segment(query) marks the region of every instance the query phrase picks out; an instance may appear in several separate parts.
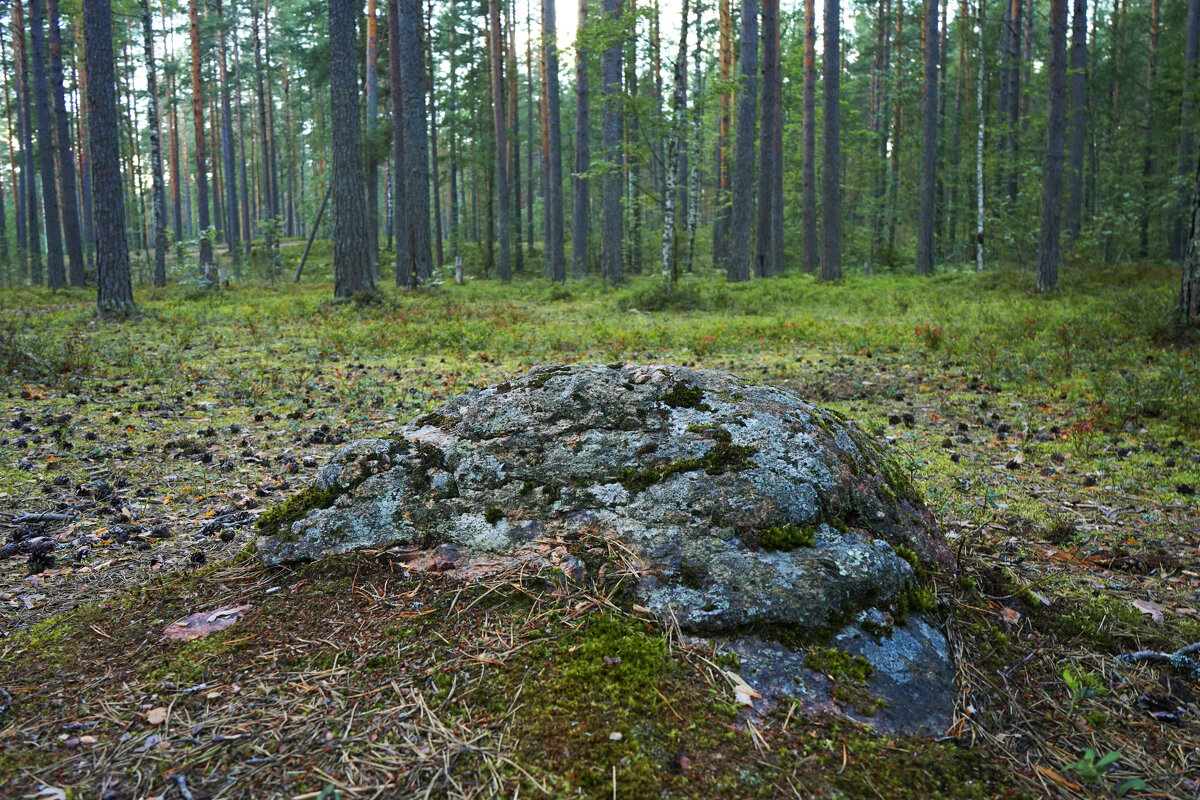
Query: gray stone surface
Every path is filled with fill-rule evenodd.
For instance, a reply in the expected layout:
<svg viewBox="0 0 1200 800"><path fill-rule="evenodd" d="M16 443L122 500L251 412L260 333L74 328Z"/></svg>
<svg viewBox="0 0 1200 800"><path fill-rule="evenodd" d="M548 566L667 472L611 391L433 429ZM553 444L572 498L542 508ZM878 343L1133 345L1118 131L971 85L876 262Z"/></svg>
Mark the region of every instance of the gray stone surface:
<svg viewBox="0 0 1200 800"><path fill-rule="evenodd" d="M943 635L919 617L882 640L853 625L855 619L894 606L916 579L911 561L953 570L953 559L903 471L880 447L843 418L773 387L749 383L724 373L668 365L556 366L537 367L519 379L462 395L384 438L359 440L341 449L318 473L317 488L340 494L330 507L313 510L276 536L260 538L259 555L267 565L399 543L427 550L450 547L456 558L441 558L442 569L452 569L463 552L498 563L545 558L557 547L554 563L578 581L597 577L596 554L610 552L604 540L618 544L636 575L636 602L696 634L739 637L749 633L782 640L829 638L881 665L877 672L891 676L890 694L913 693L917 709L933 683L953 674ZM888 697L888 728L935 728L945 709L937 704L913 727L889 718L908 713ZM810 537L811 544L795 545L797 536Z"/></svg>

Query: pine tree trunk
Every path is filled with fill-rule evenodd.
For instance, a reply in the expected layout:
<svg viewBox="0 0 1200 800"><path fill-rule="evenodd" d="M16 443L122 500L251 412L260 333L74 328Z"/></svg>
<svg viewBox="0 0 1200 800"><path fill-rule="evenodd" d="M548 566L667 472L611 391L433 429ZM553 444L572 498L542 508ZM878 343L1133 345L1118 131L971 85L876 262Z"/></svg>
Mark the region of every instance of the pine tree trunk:
<svg viewBox="0 0 1200 800"><path fill-rule="evenodd" d="M13 194L15 228L16 232L16 244L19 256L22 260L27 246L25 232L23 210L23 184L20 179L20 170L18 166L18 149L10 146L8 150L10 173L12 177L11 190ZM11 81L3 81L3 87L5 118L5 131L10 142L19 140L14 136L12 126L14 117L9 91ZM8 58L4 47L4 38L0 34L0 62L7 62ZM18 274L15 281L19 283L23 276ZM17 107L21 107L18 98Z"/></svg>
<svg viewBox="0 0 1200 800"><path fill-rule="evenodd" d="M824 63L824 85L823 108L824 122L823 141L822 190L823 242L820 270L820 280L837 280L842 277L841 250L840 118L840 0L825 0Z"/></svg>
<svg viewBox="0 0 1200 800"><path fill-rule="evenodd" d="M116 81L113 50L110 0L88 0L83 6L83 21L87 45L86 52L87 71L91 79L87 91L92 180L95 211L96 261L98 276L98 312L103 316L123 316L135 312L126 237L124 202L122 191L116 100Z"/></svg>
<svg viewBox="0 0 1200 800"><path fill-rule="evenodd" d="M588 271L589 181L586 174L590 168L590 101L588 81L588 53L583 44L586 32L588 0L579 0L576 47L576 113L573 191L572 234L572 276L578 279L585 277Z"/></svg>
<svg viewBox="0 0 1200 800"><path fill-rule="evenodd" d="M441 161L439 155L439 137L437 119L435 76L432 49L432 17L427 19L425 30L424 51L426 63L426 84L429 102L429 135L431 166L430 176L433 189L433 219L434 225L433 238L435 253L435 264L440 267L445 264L444 252L441 195Z"/></svg>
<svg viewBox="0 0 1200 800"><path fill-rule="evenodd" d="M166 256L167 244L165 194L160 138L158 98L157 93L157 71L153 49L153 30L151 14L148 0L141 0L143 45L148 94L148 123L151 151L153 223L155 247L154 282L155 286L164 286L166 282Z"/></svg>
<svg viewBox="0 0 1200 800"><path fill-rule="evenodd" d="M924 50L923 110L922 119L922 152L916 259L916 272L922 275L933 274L935 266L935 223L936 201L938 57L939 46L938 27L938 9L936 0L924 0L924 21L923 28Z"/></svg>
<svg viewBox="0 0 1200 800"><path fill-rule="evenodd" d="M547 272L552 281L564 282L566 278L562 185L562 153L559 90L559 66L557 48L557 36L554 0L543 0L542 15L542 56L546 78L545 98L546 114L544 124L548 133L549 147L545 178L546 186L545 199L549 226L545 233L545 253Z"/></svg>
<svg viewBox="0 0 1200 800"><path fill-rule="evenodd" d="M20 130L22 195L27 239L28 275L30 282L35 285L41 284L44 279L41 256L41 243L38 210L40 204L37 198L36 175L33 140L32 104L29 77L29 60L26 50L24 13L20 0L13 0L12 11L16 87L18 110L18 126Z"/></svg>
<svg viewBox="0 0 1200 800"><path fill-rule="evenodd" d="M776 180L781 177L783 164L777 160L781 153L781 101L782 81L780 48L779 0L762 0L762 44L763 76L760 144L759 198L756 246L755 274L759 277L768 277L782 272L782 184Z"/></svg>
<svg viewBox="0 0 1200 800"><path fill-rule="evenodd" d="M741 13L739 59L741 79L739 86L734 171L732 178L730 235L726 271L727 280L733 282L750 280L750 263L752 259L752 231L754 206L755 166L755 125L757 113L758 37L758 0L741 0Z"/></svg>
<svg viewBox="0 0 1200 800"><path fill-rule="evenodd" d="M496 209L495 232L499 248L497 269L499 280L506 282L511 280L510 243L510 192L507 179L508 155L505 115L502 36L499 0L489 0L489 51L495 147L495 176L497 204Z"/></svg>
<svg viewBox="0 0 1200 800"><path fill-rule="evenodd" d="M392 189L395 219L395 278L397 288L413 288L418 277L414 270L406 212L407 179L405 141L402 128L404 119L403 111L404 97L401 57L401 44L399 0L388 0L389 67L391 96L393 169L395 176Z"/></svg>
<svg viewBox="0 0 1200 800"><path fill-rule="evenodd" d="M356 20L361 7L356 0L329 0L329 16L331 123L331 148L333 162L331 172L331 195L333 202L333 265L336 297L348 297L374 291L366 201L356 62Z"/></svg>
<svg viewBox="0 0 1200 800"><path fill-rule="evenodd" d="M1066 47L1066 21L1065 0L1051 0L1050 15L1050 46L1048 64L1048 116L1040 240L1036 289L1042 293L1057 288L1060 257L1060 230L1064 150Z"/></svg>
<svg viewBox="0 0 1200 800"><path fill-rule="evenodd" d="M237 35L234 35L234 56L236 71L234 83L236 89L236 107L238 130L238 179L240 190L240 229L245 241L243 255L249 257L253 237L251 225L251 205L247 165L245 115L241 88L241 61Z"/></svg>
<svg viewBox="0 0 1200 800"><path fill-rule="evenodd" d="M1190 220L1184 251L1180 301L1180 311L1183 325L1193 329L1200 326L1200 159L1198 159L1192 193Z"/></svg>
<svg viewBox="0 0 1200 800"><path fill-rule="evenodd" d="M365 50L366 94L366 191L369 238L372 261L373 278L379 279L379 164L376 154L376 144L378 121L377 17L377 0L367 0L366 11L366 46Z"/></svg>
<svg viewBox="0 0 1200 800"><path fill-rule="evenodd" d="M222 4L222 0L215 0L215 11L219 25L218 34L218 59L220 86L222 159L224 166L223 182L225 191L226 239L235 277L241 278L240 218L238 208L237 173L235 165L235 148L232 107L230 92L230 80L227 66L226 37ZM157 110L155 108L155 119L152 123L152 130L156 130Z"/></svg>
<svg viewBox="0 0 1200 800"><path fill-rule="evenodd" d="M619 106L622 77L622 41L614 36L602 55L601 73L603 97L602 112L602 147L608 168L602 180L602 211L601 266L604 279L614 284L623 280L623 223L621 203L622 188L621 167L622 118ZM615 27L621 15L621 0L603 0L602 8L609 25Z"/></svg>
<svg viewBox="0 0 1200 800"><path fill-rule="evenodd" d="M203 84L201 69L201 50L198 0L189 0L191 63L191 79L194 129L194 144L197 169L197 197L199 233L199 260L206 282L215 287L217 283L217 275L213 259L209 211Z"/></svg>
<svg viewBox="0 0 1200 800"><path fill-rule="evenodd" d="M84 263L77 191L77 186L70 125L65 98L60 18L57 0L48 0L50 77L57 136L58 169L62 190L61 204L64 242L67 256L69 284L74 287L81 287L85 285Z"/></svg>
<svg viewBox="0 0 1200 800"><path fill-rule="evenodd" d="M1067 238L1073 241L1078 238L1081 230L1081 214L1083 199L1083 171L1087 104L1086 100L1088 51L1086 14L1087 0L1073 0L1072 35L1070 55L1069 99L1066 179L1068 183L1066 217Z"/></svg>
<svg viewBox="0 0 1200 800"><path fill-rule="evenodd" d="M30 0L30 29L36 105L39 164L42 181L42 201L45 220L48 286L53 290L64 288L66 284L66 271L64 259L55 163L54 125L50 102L49 85L46 67L44 18L42 0Z"/></svg>
<svg viewBox="0 0 1200 800"><path fill-rule="evenodd" d="M802 216L803 235L802 250L802 269L806 272L815 272L818 268L819 258L817 237L815 95L816 74L815 59L816 37L815 0L805 0L804 23L804 58L803 117Z"/></svg>
<svg viewBox="0 0 1200 800"><path fill-rule="evenodd" d="M1193 155L1194 142L1196 85L1200 77L1198 66L1200 59L1200 0L1189 0L1188 5L1185 37L1184 78L1182 89L1180 134L1177 173L1181 177L1187 174ZM1171 242L1172 258L1182 259L1189 242L1186 238L1188 231L1185 225L1186 203L1186 189L1181 187L1173 227Z"/></svg>
<svg viewBox="0 0 1200 800"><path fill-rule="evenodd" d="M887 227L886 251L889 260L894 261L896 253L895 239L896 235L901 154L902 150L901 136L903 129L903 79L905 73L903 55L903 28L905 13L903 0L896 0L896 27L894 61L895 65L893 91L891 148L888 159L887 198L886 206Z"/></svg>
<svg viewBox="0 0 1200 800"><path fill-rule="evenodd" d="M400 228L407 233L407 247L412 263L412 271L420 281L428 281L432 275L430 221L429 154L425 102L426 86L422 40L423 20L420 0L399 0L399 19L401 82L403 106L402 132L405 142L405 190L403 215L408 223Z"/></svg>
<svg viewBox="0 0 1200 800"><path fill-rule="evenodd" d="M730 218L731 214L730 197L729 139L732 122L732 98L727 91L721 91L718 102L718 134L716 146L716 184L715 211L713 225L713 267L725 267L729 253ZM733 60L733 48L732 17L729 0L718 0L719 55L718 65L722 86L728 86L732 78Z"/></svg>
<svg viewBox="0 0 1200 800"><path fill-rule="evenodd" d="M256 88L258 112L261 175L259 217L268 220L272 217L274 205L272 197L273 183L271 177L270 141L268 135L268 118L264 80L265 68L262 56L262 43L259 30L259 19L260 9L259 0L252 0L253 39L256 79ZM268 224L267 245L271 245L272 235Z"/></svg>
<svg viewBox="0 0 1200 800"><path fill-rule="evenodd" d="M1150 21L1147 74L1142 125L1143 168L1139 246L1139 257L1145 260L1149 255L1149 244L1150 222L1154 193L1153 175L1155 167L1154 159L1153 136L1155 116L1154 89L1157 78L1157 48L1159 33L1160 0L1150 0Z"/></svg>

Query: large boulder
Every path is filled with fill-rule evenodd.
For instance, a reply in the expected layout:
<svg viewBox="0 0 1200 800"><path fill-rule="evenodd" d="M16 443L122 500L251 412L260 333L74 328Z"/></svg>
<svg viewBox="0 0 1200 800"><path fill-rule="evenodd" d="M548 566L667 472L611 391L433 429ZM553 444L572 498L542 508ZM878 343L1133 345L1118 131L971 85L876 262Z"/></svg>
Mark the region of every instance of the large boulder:
<svg viewBox="0 0 1200 800"><path fill-rule="evenodd" d="M953 711L953 674L946 639L928 617L932 604L929 575L954 570L954 561L907 473L882 448L839 414L810 405L778 388L747 382L729 374L669 365L540 366L518 379L462 395L383 438L358 440L342 448L318 473L316 486L260 519L259 555L265 564L311 559L361 548L401 545L427 552L426 567L444 569L529 562L551 563L576 581L615 573L613 553L634 576L634 601L696 636L721 638L744 661L744 678L766 696L787 695L838 708L889 730L942 732ZM837 703L839 683L854 682L856 702ZM831 645L851 661L820 656ZM869 665L842 676L847 664Z"/></svg>

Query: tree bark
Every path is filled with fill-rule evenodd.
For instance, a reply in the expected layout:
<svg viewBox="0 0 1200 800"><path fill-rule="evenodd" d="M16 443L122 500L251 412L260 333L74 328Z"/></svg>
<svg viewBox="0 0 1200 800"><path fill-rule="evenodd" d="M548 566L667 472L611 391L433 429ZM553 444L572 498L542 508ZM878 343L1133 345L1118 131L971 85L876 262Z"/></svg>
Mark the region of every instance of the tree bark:
<svg viewBox="0 0 1200 800"><path fill-rule="evenodd" d="M432 272L428 130L426 121L424 51L422 44L423 18L420 0L399 0L399 33L401 68L401 85L403 96L403 134L405 145L405 190L403 214L408 223L401 228L407 233L407 247L411 260L413 273L421 281L429 281Z"/></svg>
<svg viewBox="0 0 1200 800"><path fill-rule="evenodd" d="M1182 177L1187 174L1193 155L1194 141L1196 84L1200 74L1197 68L1200 61L1200 0L1189 0L1185 38L1184 73L1181 102L1181 118L1177 174ZM1186 189L1181 188L1174 220L1171 245L1172 257L1179 259L1183 257L1188 244L1185 222L1186 204Z"/></svg>
<svg viewBox="0 0 1200 800"><path fill-rule="evenodd" d="M985 197L984 172L985 121L984 112L985 59L984 39L985 17L985 0L978 0L978 46L979 60L977 72L976 102L977 118L976 162L976 235L975 240L976 270L981 273L984 269Z"/></svg>
<svg viewBox="0 0 1200 800"><path fill-rule="evenodd" d="M67 256L69 284L74 287L81 287L85 285L84 263L75 167L69 118L67 112L64 82L60 18L57 0L48 0L50 76L57 136L58 169L62 191L61 203L64 241Z"/></svg>
<svg viewBox="0 0 1200 800"><path fill-rule="evenodd" d="M154 275L154 286L166 286L166 254L167 246L165 192L160 137L159 112L157 90L157 71L153 49L153 28L149 0L141 0L143 47L148 89L148 122L151 150L153 224L155 248Z"/></svg>
<svg viewBox="0 0 1200 800"><path fill-rule="evenodd" d="M48 286L54 291L66 286L66 272L64 259L58 194L54 158L54 124L51 109L46 63L43 0L30 0L30 29L36 105L39 163L42 181L42 201L45 220Z"/></svg>
<svg viewBox="0 0 1200 800"><path fill-rule="evenodd" d="M495 148L495 179L497 196L495 231L499 249L497 270L499 279L506 282L511 280L510 243L510 191L507 178L508 156L506 131L503 71L503 56L501 22L499 0L489 0L489 52Z"/></svg>
<svg viewBox="0 0 1200 800"><path fill-rule="evenodd" d="M221 0L215 0L215 11L218 23L218 55L221 113L221 143L224 172L226 239L235 277L241 278L240 219L238 208L237 173L235 162L235 145L229 75L227 65L225 22ZM157 130L157 109L152 124L152 132Z"/></svg>
<svg viewBox="0 0 1200 800"><path fill-rule="evenodd" d="M545 102L547 115L544 124L548 133L549 147L547 163L545 199L549 226L545 233L545 253L547 273L552 281L564 282L566 277L564 241L562 182L562 152L559 95L559 66L557 50L557 37L554 0L543 0L542 15L542 56L546 77Z"/></svg>
<svg viewBox="0 0 1200 800"><path fill-rule="evenodd" d="M1073 241L1078 238L1081 230L1081 214L1083 199L1083 175L1086 117L1087 62L1088 58L1086 11L1088 0L1073 0L1072 31L1070 62L1067 156L1067 169L1068 193L1066 215L1066 226L1068 239Z"/></svg>
<svg viewBox="0 0 1200 800"><path fill-rule="evenodd" d="M1200 325L1200 159L1198 159L1193 186L1190 213L1190 221L1184 251L1180 303L1179 309L1184 326L1194 329Z"/></svg>
<svg viewBox="0 0 1200 800"><path fill-rule="evenodd" d="M936 0L924 0L924 63L922 133L922 153L916 261L916 272L922 275L933 274L935 266L935 224L936 202L938 59L939 44L938 29L938 9Z"/></svg>
<svg viewBox="0 0 1200 800"><path fill-rule="evenodd" d="M135 312L126 238L124 201L122 192L116 99L116 80L113 53L110 0L89 0L83 4L83 18L86 41L86 63L90 79L87 90L92 178L95 211L96 261L98 273L98 312L103 316L123 316Z"/></svg>
<svg viewBox="0 0 1200 800"><path fill-rule="evenodd" d="M1044 292L1057 288L1060 257L1060 229L1064 148L1066 45L1066 21L1065 0L1051 0L1050 15L1050 47L1048 63L1048 115L1040 241L1038 261L1037 291Z"/></svg>
<svg viewBox="0 0 1200 800"><path fill-rule="evenodd" d="M397 288L411 288L416 286L417 274L413 268L413 260L410 248L406 213L407 179L405 143L403 132L403 117L404 95L401 58L401 42L399 0L388 0L389 63L392 127L393 180L395 252L395 279Z"/></svg>
<svg viewBox="0 0 1200 800"><path fill-rule="evenodd" d="M20 0L14 0L12 20L14 40L15 77L18 111L18 123L22 155L21 166L22 197L27 241L28 273L31 283L38 286L43 280L40 231L38 216L39 203L37 197L33 135L32 104L29 77L29 61L26 49L24 13Z"/></svg>
<svg viewBox="0 0 1200 800"><path fill-rule="evenodd" d="M211 225L209 213L206 139L204 119L204 98L201 68L201 51L198 0L189 0L189 19L191 62L191 76L195 154L197 170L197 197L199 233L199 259L205 281L213 286L217 286L217 275L213 259L212 243L209 229Z"/></svg>
<svg viewBox="0 0 1200 800"><path fill-rule="evenodd" d="M366 108L365 112L367 145L366 152L366 181L368 226L373 278L379 279L379 164L376 155L376 132L378 125L378 79L377 56L377 0L367 0L366 11L366 46L365 51L366 67Z"/></svg>
<svg viewBox="0 0 1200 800"><path fill-rule="evenodd" d="M1139 246L1139 257L1145 260L1149 255L1149 244L1150 222L1154 196L1153 175L1155 169L1153 139L1155 115L1154 86L1157 79L1157 50L1159 31L1160 0L1150 0L1150 24L1148 48L1148 58L1142 126L1143 168Z"/></svg>
<svg viewBox="0 0 1200 800"><path fill-rule="evenodd" d="M815 96L816 73L815 60L816 37L815 0L804 0L804 47L803 54L804 72L803 105L802 222L803 230L802 255L802 269L806 272L814 272L818 269L819 259L817 236Z"/></svg>
<svg viewBox="0 0 1200 800"><path fill-rule="evenodd" d="M23 259L26 248L26 242L23 211L23 184L20 178L21 171L18 165L19 148L9 146L8 150L10 173L12 177L11 190L13 194L16 241L19 257ZM20 129L19 124L17 137L14 137L12 124L14 116L9 93L10 81L4 81L3 86L5 121L5 129L9 141L19 141ZM4 38L0 34L0 62L8 62L4 46ZM16 279L18 283L25 276L18 274ZM17 108L20 109L20 100L18 96Z"/></svg>
<svg viewBox="0 0 1200 800"><path fill-rule="evenodd" d="M439 267L445 264L443 234L441 195L441 160L439 154L439 136L436 100L435 74L432 47L432 10L430 9L424 30L426 34L423 44L427 79L426 86L429 102L429 127L428 138L430 146L430 181L432 185L433 207L433 236L435 263Z"/></svg>
<svg viewBox="0 0 1200 800"><path fill-rule="evenodd" d="M601 74L603 87L602 134L602 146L607 167L602 182L602 213L601 262L603 278L612 283L620 282L624 278L622 257L623 223L621 204L622 185L621 164L622 119L619 106L622 76L622 41L614 32L621 14L621 0L603 0L602 8L610 27L609 35L611 39L602 55Z"/></svg>
<svg viewBox="0 0 1200 800"><path fill-rule="evenodd" d="M820 268L820 280L839 280L842 276L841 252L840 119L840 0L825 0L824 65L824 84L823 111L824 117L822 179L823 246Z"/></svg>
<svg viewBox="0 0 1200 800"><path fill-rule="evenodd" d="M759 197L755 273L761 278L783 272L782 229L782 162L778 160L781 155L782 130L781 105L782 79L780 52L779 0L762 0L762 44L763 76L760 145Z"/></svg>
<svg viewBox="0 0 1200 800"><path fill-rule="evenodd" d="M741 80L739 86L734 172L732 177L731 218L726 275L729 282L749 281L752 244L752 225L754 207L755 163L754 143L756 138L758 51L758 0L741 0L741 15L739 57Z"/></svg>
<svg viewBox="0 0 1200 800"><path fill-rule="evenodd" d="M665 160L663 167L665 186L663 193L663 218L661 274L663 284L669 289L676 283L678 274L674 248L676 184L680 145L684 127L685 103L687 72L687 41L689 17L689 0L683 0L679 46L673 72L673 89L670 121Z"/></svg>
<svg viewBox="0 0 1200 800"><path fill-rule="evenodd" d="M730 198L729 137L732 121L732 99L728 91L723 90L718 97L718 133L716 147L716 177L715 210L713 225L713 266L724 267L729 251L730 215L731 215ZM723 88L732 80L733 51L732 15L729 0L718 0L718 18L719 40L718 66Z"/></svg>
<svg viewBox="0 0 1200 800"><path fill-rule="evenodd" d="M366 202L356 63L356 20L361 8L358 0L329 0L330 79L332 152L331 193L333 204L333 265L336 297L348 297L374 291Z"/></svg>
<svg viewBox="0 0 1200 800"><path fill-rule="evenodd" d="M588 0L579 0L576 45L576 112L573 190L572 245L572 275L576 278L586 277L588 266L589 196L589 181L587 174L590 168L590 100L588 82L588 53L584 42L586 34Z"/></svg>

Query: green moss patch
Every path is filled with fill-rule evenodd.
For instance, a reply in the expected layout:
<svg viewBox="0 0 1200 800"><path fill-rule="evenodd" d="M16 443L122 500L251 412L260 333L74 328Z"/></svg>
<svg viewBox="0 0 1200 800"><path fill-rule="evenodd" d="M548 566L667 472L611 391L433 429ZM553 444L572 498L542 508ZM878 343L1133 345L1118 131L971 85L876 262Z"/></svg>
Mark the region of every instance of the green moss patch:
<svg viewBox="0 0 1200 800"><path fill-rule="evenodd" d="M293 523L305 517L310 510L330 508L340 494L331 490L323 490L315 486L309 486L280 504L269 509L260 516L256 524L258 530L265 536L287 535Z"/></svg>
<svg viewBox="0 0 1200 800"><path fill-rule="evenodd" d="M748 544L752 543L761 549L779 551L790 551L802 547L812 547L816 544L815 526L806 526L802 527L791 524L774 526L754 532L744 538Z"/></svg>
<svg viewBox="0 0 1200 800"><path fill-rule="evenodd" d="M703 390L697 387L690 386L682 382L677 382L659 399L665 404L674 408L688 408L703 411L710 411L711 407L703 400L704 394Z"/></svg>

